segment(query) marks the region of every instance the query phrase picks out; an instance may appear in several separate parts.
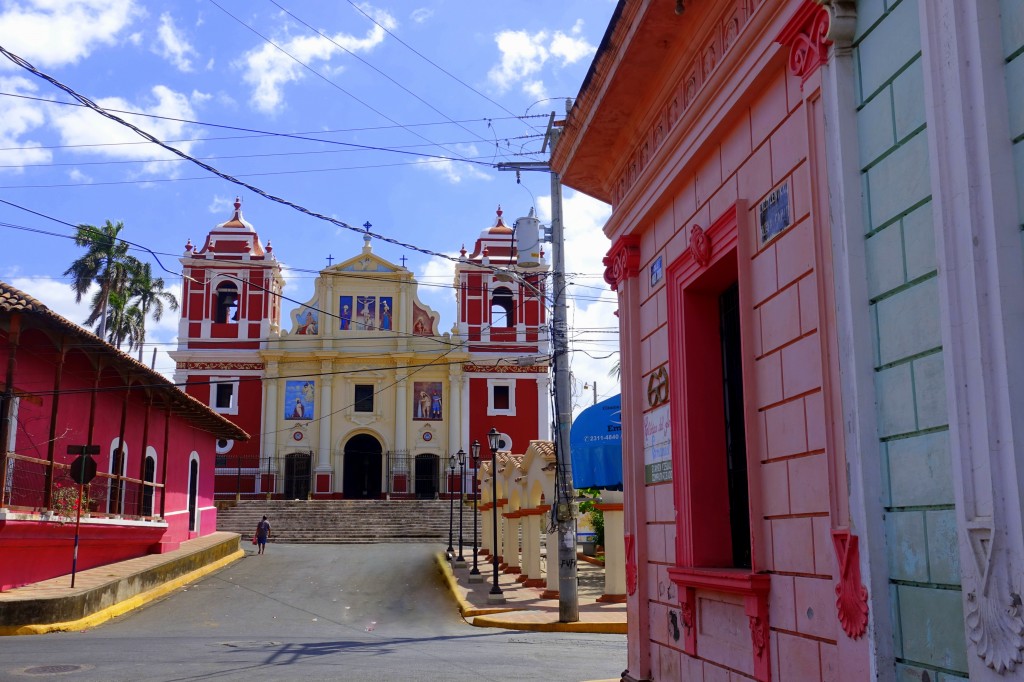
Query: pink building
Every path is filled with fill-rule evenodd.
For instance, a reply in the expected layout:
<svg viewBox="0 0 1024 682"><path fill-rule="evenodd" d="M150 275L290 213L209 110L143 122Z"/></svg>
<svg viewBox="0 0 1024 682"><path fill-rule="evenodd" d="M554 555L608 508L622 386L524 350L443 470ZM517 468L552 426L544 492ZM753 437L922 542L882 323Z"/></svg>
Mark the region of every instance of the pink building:
<svg viewBox="0 0 1024 682"><path fill-rule="evenodd" d="M68 448L96 445L96 478L85 488L77 568L81 570L143 555L174 550L184 541L216 531L216 510L213 504L214 451L216 438L248 439L247 433L175 387L167 379L52 311L29 295L0 282L0 367L4 367L0 441L5 444L0 460L0 590L63 575L71 571L78 486L70 479L69 466L76 457Z"/></svg>
<svg viewBox="0 0 1024 682"><path fill-rule="evenodd" d="M624 680L996 680L1019 676L1024 654L1024 626L1019 585L1024 546L1022 438L1024 423L1024 111L1024 4L1010 0L729 0L621 0L551 159L565 184L612 204L606 278L619 297L629 654Z"/></svg>

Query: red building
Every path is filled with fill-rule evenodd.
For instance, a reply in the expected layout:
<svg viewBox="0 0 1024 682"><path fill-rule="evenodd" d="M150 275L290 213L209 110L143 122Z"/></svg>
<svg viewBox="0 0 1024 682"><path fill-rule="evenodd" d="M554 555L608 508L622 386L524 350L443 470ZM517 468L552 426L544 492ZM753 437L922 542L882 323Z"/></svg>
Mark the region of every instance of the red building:
<svg viewBox="0 0 1024 682"><path fill-rule="evenodd" d="M216 510L213 504L214 447L218 438L246 441L246 432L174 386L169 380L52 311L35 299L4 283L0 283L0 367L4 368L0 409L0 477L0 590L59 576L71 570L78 488L69 476L70 463L78 456L70 450L95 445L96 477L84 488L78 566L81 570L147 554L176 550L183 541L216 531Z"/></svg>

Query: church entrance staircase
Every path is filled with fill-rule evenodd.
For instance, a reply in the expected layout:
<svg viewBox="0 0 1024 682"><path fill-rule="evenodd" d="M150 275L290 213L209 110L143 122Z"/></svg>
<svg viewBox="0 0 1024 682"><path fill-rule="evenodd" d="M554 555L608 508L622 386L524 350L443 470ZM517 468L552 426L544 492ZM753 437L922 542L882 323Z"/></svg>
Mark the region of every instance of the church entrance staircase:
<svg viewBox="0 0 1024 682"><path fill-rule="evenodd" d="M447 545L449 525L449 500L252 500L239 502L236 506L218 511L217 530L240 533L246 543L264 514L272 525L271 542L341 544L409 542L435 542ZM463 510L463 538L472 543L472 509ZM458 536L458 510L457 505L454 511L455 535Z"/></svg>

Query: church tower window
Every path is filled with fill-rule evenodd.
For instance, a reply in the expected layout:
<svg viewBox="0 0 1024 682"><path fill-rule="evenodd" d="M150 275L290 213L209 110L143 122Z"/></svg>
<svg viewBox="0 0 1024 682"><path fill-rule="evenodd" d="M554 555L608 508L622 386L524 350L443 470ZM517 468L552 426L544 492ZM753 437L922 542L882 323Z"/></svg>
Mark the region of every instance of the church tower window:
<svg viewBox="0 0 1024 682"><path fill-rule="evenodd" d="M216 301L215 322L220 323L238 323L238 314L239 296L237 286L231 282L225 282L218 285L216 291Z"/></svg>
<svg viewBox="0 0 1024 682"><path fill-rule="evenodd" d="M355 385L355 393L354 412L367 412L372 413L374 409L374 385Z"/></svg>
<svg viewBox="0 0 1024 682"><path fill-rule="evenodd" d="M512 292L506 287L498 287L493 291L491 301L491 327L505 328L514 326L515 321Z"/></svg>

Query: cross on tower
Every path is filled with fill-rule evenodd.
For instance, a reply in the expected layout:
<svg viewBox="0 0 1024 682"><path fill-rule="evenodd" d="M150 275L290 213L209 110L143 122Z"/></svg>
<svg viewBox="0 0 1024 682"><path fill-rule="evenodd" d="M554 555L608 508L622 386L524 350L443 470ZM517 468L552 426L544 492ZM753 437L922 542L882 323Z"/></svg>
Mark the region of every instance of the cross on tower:
<svg viewBox="0 0 1024 682"><path fill-rule="evenodd" d="M400 259L403 268L405 267L406 261L409 259L403 255Z"/></svg>
<svg viewBox="0 0 1024 682"><path fill-rule="evenodd" d="M332 265L333 261L334 260L332 255L330 255L325 259L328 261L328 265L329 267Z"/></svg>
<svg viewBox="0 0 1024 682"><path fill-rule="evenodd" d="M372 225L368 220L367 222L363 224L363 226L368 233L372 227Z"/></svg>

